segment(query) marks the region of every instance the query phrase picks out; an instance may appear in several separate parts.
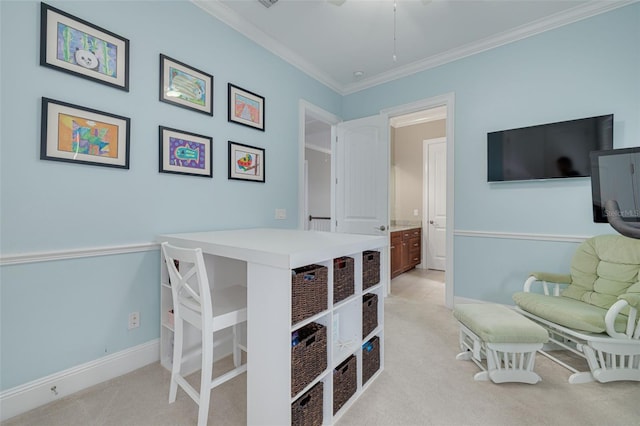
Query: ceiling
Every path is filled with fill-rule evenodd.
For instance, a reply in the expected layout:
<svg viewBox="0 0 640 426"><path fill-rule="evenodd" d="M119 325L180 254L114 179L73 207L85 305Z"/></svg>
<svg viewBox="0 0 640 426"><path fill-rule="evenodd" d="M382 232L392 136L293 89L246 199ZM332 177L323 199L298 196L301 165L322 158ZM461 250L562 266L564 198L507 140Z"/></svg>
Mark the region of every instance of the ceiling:
<svg viewBox="0 0 640 426"><path fill-rule="evenodd" d="M396 62L393 61L394 45L394 0L347 0L338 7L339 0L280 0L268 9L257 0L192 0L195 4L256 42L341 94L348 94L538 33L631 3L633 0L397 0ZM363 77L354 77L355 71L363 71Z"/></svg>

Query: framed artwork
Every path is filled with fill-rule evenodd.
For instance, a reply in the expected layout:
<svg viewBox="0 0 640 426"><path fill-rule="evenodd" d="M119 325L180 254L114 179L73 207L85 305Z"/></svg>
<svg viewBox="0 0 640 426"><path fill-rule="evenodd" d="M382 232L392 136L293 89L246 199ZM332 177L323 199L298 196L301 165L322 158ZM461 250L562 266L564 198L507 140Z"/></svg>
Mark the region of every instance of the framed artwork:
<svg viewBox="0 0 640 426"><path fill-rule="evenodd" d="M229 179L243 180L260 182L265 183L265 150L263 149L229 141Z"/></svg>
<svg viewBox="0 0 640 426"><path fill-rule="evenodd" d="M170 128L159 126L159 172L164 173L170 173L206 177L212 178L212 138L205 136Z"/></svg>
<svg viewBox="0 0 640 426"><path fill-rule="evenodd" d="M41 159L129 169L129 160L130 119L125 117L42 97Z"/></svg>
<svg viewBox="0 0 640 426"><path fill-rule="evenodd" d="M129 92L129 40L67 13L41 2L40 65L48 67L114 87Z"/></svg>
<svg viewBox="0 0 640 426"><path fill-rule="evenodd" d="M255 128L262 131L265 131L265 98L254 93L248 91L229 83L228 86L228 121Z"/></svg>
<svg viewBox="0 0 640 426"><path fill-rule="evenodd" d="M189 109L209 115L213 116L213 76L162 54L160 54L160 89L159 100L170 104Z"/></svg>

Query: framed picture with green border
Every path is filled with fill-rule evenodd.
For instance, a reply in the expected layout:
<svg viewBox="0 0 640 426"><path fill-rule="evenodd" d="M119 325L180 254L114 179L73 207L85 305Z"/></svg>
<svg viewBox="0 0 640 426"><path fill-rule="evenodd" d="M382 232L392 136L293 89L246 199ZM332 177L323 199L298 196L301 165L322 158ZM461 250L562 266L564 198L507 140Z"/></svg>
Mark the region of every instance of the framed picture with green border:
<svg viewBox="0 0 640 426"><path fill-rule="evenodd" d="M206 72L202 71L160 53L160 87L159 100L163 102L212 116L213 116L213 87L214 77Z"/></svg>
<svg viewBox="0 0 640 426"><path fill-rule="evenodd" d="M111 32L44 3L41 3L40 65L88 79L129 92L129 40Z"/></svg>

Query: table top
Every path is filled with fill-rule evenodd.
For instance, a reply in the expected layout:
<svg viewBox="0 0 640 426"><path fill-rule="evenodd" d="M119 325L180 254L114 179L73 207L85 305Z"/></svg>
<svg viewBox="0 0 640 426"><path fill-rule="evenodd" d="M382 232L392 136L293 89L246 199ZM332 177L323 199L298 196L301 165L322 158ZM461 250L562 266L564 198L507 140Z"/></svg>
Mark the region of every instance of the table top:
<svg viewBox="0 0 640 426"><path fill-rule="evenodd" d="M204 253L226 257L288 269L294 268L346 255L358 253L369 249L386 247L388 243L388 237L325 232L267 228L196 232L190 233L159 235L158 242L166 241L177 246L194 248L201 247Z"/></svg>

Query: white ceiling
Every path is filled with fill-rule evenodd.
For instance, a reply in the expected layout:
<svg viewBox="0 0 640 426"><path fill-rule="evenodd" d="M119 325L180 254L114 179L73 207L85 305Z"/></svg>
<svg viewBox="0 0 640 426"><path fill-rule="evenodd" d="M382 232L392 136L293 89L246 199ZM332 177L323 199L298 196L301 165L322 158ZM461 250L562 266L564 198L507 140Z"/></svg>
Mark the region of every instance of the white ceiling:
<svg viewBox="0 0 640 426"><path fill-rule="evenodd" d="M429 68L625 5L636 0L397 0L397 62L393 62L393 0L347 0L339 7L327 0L281 0L267 9L256 0L191 0L198 6L318 80L342 94L347 94ZM364 77L354 78L354 71L364 71Z"/></svg>

